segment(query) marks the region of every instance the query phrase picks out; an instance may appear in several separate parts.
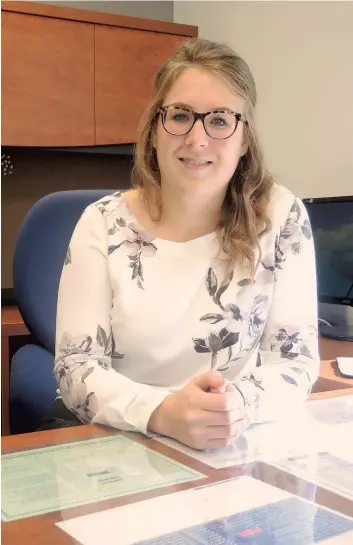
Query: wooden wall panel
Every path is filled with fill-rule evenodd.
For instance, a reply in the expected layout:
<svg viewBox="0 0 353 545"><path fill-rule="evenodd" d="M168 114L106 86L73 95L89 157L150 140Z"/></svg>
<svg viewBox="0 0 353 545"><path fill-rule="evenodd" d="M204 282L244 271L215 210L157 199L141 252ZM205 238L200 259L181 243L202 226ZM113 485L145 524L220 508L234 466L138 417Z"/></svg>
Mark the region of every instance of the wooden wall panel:
<svg viewBox="0 0 353 545"><path fill-rule="evenodd" d="M93 24L2 11L2 145L27 146L78 146L94 144L94 28Z"/></svg>
<svg viewBox="0 0 353 545"><path fill-rule="evenodd" d="M172 53L176 47L186 37L174 35L96 25L95 32L95 57L96 61L95 98L96 144L131 143L136 142L136 129L142 113L151 96L153 76L158 68Z"/></svg>

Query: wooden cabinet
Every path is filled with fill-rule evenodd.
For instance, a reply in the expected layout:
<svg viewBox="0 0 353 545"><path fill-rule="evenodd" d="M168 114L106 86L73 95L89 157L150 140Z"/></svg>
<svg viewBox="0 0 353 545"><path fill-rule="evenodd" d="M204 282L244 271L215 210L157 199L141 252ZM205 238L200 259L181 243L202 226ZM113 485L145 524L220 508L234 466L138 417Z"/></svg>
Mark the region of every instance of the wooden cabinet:
<svg viewBox="0 0 353 545"><path fill-rule="evenodd" d="M25 146L77 146L94 144L94 24L2 11L2 145Z"/></svg>
<svg viewBox="0 0 353 545"><path fill-rule="evenodd" d="M197 27L83 10L38 3L5 1L1 3L2 17L2 146L15 146L64 147L132 143L136 140L136 130L140 116L150 97L153 75L158 67L172 52L180 41L197 35Z"/></svg>
<svg viewBox="0 0 353 545"><path fill-rule="evenodd" d="M169 57L175 48L186 37L175 35L97 25L95 32L95 61L96 65L95 96L96 144L132 143L136 141L136 131L139 120L152 92L154 75L159 66Z"/></svg>

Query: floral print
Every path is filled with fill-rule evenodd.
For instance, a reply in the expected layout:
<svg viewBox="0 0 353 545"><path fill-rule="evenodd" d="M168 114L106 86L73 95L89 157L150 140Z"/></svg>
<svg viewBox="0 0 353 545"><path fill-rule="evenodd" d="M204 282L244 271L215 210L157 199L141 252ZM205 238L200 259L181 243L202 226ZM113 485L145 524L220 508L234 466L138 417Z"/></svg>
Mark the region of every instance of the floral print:
<svg viewBox="0 0 353 545"><path fill-rule="evenodd" d="M233 279L234 272L232 271L226 275L224 279L219 285L215 271L210 267L206 277L206 286L208 293L212 299L213 303L219 307L220 312L214 312L201 316L200 321L214 325L220 323L221 329L218 331L214 330L205 338L193 338L194 348L197 352L210 352L212 355L211 364L211 368L216 368L220 371L224 371L229 369L229 364L238 360L243 356L257 344L264 328L267 318L269 303L268 295L260 294L256 295L253 300L250 312L241 309L234 303L223 304L220 298L225 296L228 289ZM220 351L226 348L228 348L228 357L227 362L223 365L217 368L217 357ZM249 279L242 279L237 284L241 291L252 289ZM236 357L233 357L233 347L240 341L241 346ZM234 322L238 322L237 331L234 331Z"/></svg>
<svg viewBox="0 0 353 545"><path fill-rule="evenodd" d="M282 356L288 359L295 359L300 355L304 355L310 358L312 357L310 351L304 342L300 332L298 331L292 331L291 333L291 328L287 328L281 327L278 331L274 338L280 343L280 351ZM275 343L271 345L272 351L275 347Z"/></svg>
<svg viewBox="0 0 353 545"><path fill-rule="evenodd" d="M81 356L89 355L93 339L89 336L85 337L79 336L75 338L71 338L69 334L65 333L57 350L59 355L55 361L54 370L54 376L56 379L62 395L69 403L70 408L73 413L84 422L87 422L94 417L97 401L93 392L87 392L87 386L85 381L89 375L93 372L94 367L89 365L88 361ZM78 360L76 357L72 359L71 356L79 356Z"/></svg>
<svg viewBox="0 0 353 545"><path fill-rule="evenodd" d="M212 355L211 369L212 368L216 367L217 359L217 355L219 351L225 348L229 347L229 348L237 343L239 338L239 333L229 332L225 327L218 332L212 332L204 339L193 338L194 346L195 350L200 353L205 352L210 352ZM231 352L228 353L231 355Z"/></svg>
<svg viewBox="0 0 353 545"><path fill-rule="evenodd" d="M274 190L270 206L271 229L260 238L262 258L252 283L243 267L227 270L207 239L195 240L185 244L161 243L141 226L128 207L123 195L118 192L88 207L78 222L65 258L58 298L56 358L54 372L64 403L84 422L96 422L126 430L138 430L146 433L149 417L166 396L178 389L196 375L209 369L217 369L240 392L245 404L247 417L258 422L305 399L318 375L317 309L313 241L309 222L303 204L288 191L277 186ZM75 258L84 251L85 260Z"/></svg>
<svg viewBox="0 0 353 545"><path fill-rule="evenodd" d="M261 294L254 297L254 305L251 311L248 316L249 337L253 339L259 339L262 333L267 319L269 304L269 300L267 296Z"/></svg>
<svg viewBox="0 0 353 545"><path fill-rule="evenodd" d="M92 205L97 208L101 213L108 221L115 218L117 213L118 207L121 200L122 194L119 190L109 196L102 199Z"/></svg>
<svg viewBox="0 0 353 545"><path fill-rule="evenodd" d="M102 327L98 324L96 335L96 340L97 346L93 345L92 337L88 335L81 335L73 337L68 333L63 334L56 350L57 356L54 367L54 377L57 381L60 389L65 398L70 400L69 404L73 413L84 422L88 422L95 416L98 404L95 392L87 390L86 380L94 370L94 365L90 364L90 360L82 357L85 356L90 357L98 354L99 348L103 349L101 354L97 359L97 364L101 367L106 370L113 368L112 361L123 358L125 356L115 351L115 342L111 332L108 336Z"/></svg>
<svg viewBox="0 0 353 545"><path fill-rule="evenodd" d="M122 202L122 193L118 191L110 196L99 201L93 205L97 208L109 223L108 236L113 240L108 249L108 256L120 248L125 248L129 260L128 265L132 270L131 279L136 281L138 287L142 290L144 290L143 284L144 280L142 258L147 257L153 257L157 251L157 246L153 243L154 238L135 221L129 221L120 214L119 214ZM119 237L119 242L113 241L115 237ZM71 262L71 256L64 261Z"/></svg>
<svg viewBox="0 0 353 545"><path fill-rule="evenodd" d="M275 250L274 255L274 260L270 257L264 258L261 262L263 270L259 272L257 281L266 282L271 281L269 276L273 276L276 270L283 270L283 266L288 256L286 251L288 244L293 254L300 254L304 241L312 239L312 233L309 220L307 216L303 217L303 212L299 199L295 198L284 226L280 229L280 233L276 236L274 246Z"/></svg>
<svg viewBox="0 0 353 545"><path fill-rule="evenodd" d="M304 241L312 239L312 231L308 217L303 217L302 209L299 203L299 199L295 198L288 217L280 234L280 241L282 245L277 244L276 253L276 265L283 263L283 250L280 248L287 245L282 242L288 242L291 248L291 251L295 254L300 254Z"/></svg>
<svg viewBox="0 0 353 545"><path fill-rule="evenodd" d="M116 245L110 245L108 249L108 256L123 245L127 249L128 257L130 261L129 265L132 269L132 280L137 279L137 284L140 289L144 289L143 286L144 279L143 274L143 266L141 260L142 257L152 257L156 254L157 248L153 242L154 238L150 234L135 223L129 223L128 226L122 217L115 221L118 226L125 228L124 233L124 240Z"/></svg>
<svg viewBox="0 0 353 545"><path fill-rule="evenodd" d="M70 247L69 247L66 254L65 258L64 265L67 265L71 263L72 262L71 259L71 251Z"/></svg>
<svg viewBox="0 0 353 545"><path fill-rule="evenodd" d="M275 268L281 270L283 269L283 264L286 260L284 251L281 246L281 236L277 236L276 238L275 245Z"/></svg>

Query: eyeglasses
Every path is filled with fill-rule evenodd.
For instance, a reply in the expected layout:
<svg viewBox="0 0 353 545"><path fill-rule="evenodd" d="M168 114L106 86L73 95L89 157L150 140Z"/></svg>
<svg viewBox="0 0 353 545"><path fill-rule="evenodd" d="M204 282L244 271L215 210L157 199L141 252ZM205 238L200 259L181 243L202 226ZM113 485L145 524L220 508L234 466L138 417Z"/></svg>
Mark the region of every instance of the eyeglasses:
<svg viewBox="0 0 353 545"><path fill-rule="evenodd" d="M186 108L178 106L161 106L158 111L161 113L163 127L169 134L179 136L185 135L189 133L198 119L201 119L207 135L214 139L226 139L232 136L235 132L240 120L246 124L248 122L238 113L226 110L215 110L204 113L198 113Z"/></svg>

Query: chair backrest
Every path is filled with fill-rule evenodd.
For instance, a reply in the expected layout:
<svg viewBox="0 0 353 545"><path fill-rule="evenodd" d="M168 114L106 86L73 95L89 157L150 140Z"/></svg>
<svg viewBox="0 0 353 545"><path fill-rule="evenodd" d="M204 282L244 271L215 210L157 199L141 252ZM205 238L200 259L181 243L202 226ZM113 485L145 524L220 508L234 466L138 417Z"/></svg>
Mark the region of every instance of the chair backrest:
<svg viewBox="0 0 353 545"><path fill-rule="evenodd" d="M15 248L13 268L13 284L16 301L25 323L29 330L43 347L54 354L55 342L56 314L58 288L65 257L73 231L86 206L117 190L112 189L96 190L80 190L56 192L48 195L39 200L32 208L26 216L21 226Z"/></svg>

